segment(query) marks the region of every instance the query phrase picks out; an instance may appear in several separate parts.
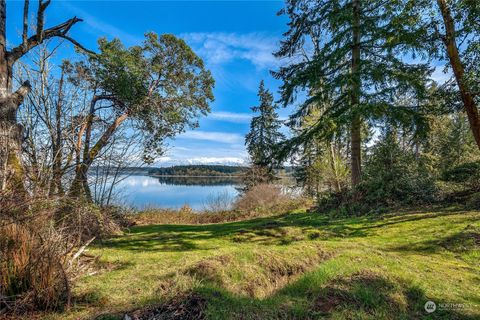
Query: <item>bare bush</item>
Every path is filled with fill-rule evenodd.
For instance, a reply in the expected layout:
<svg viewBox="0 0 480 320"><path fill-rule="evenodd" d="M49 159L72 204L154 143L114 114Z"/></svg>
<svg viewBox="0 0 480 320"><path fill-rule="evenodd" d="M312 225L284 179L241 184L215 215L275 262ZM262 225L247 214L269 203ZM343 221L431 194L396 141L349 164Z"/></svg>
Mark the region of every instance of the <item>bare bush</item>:
<svg viewBox="0 0 480 320"><path fill-rule="evenodd" d="M266 209L272 208L278 205L289 201L290 199L286 194L282 193L281 187L270 184L260 184L255 186L254 186L247 191L236 201L235 205L235 209L240 211L247 212Z"/></svg>
<svg viewBox="0 0 480 320"><path fill-rule="evenodd" d="M204 204L204 211L208 213L219 213L226 212L232 209L232 205L234 200L234 198L229 192L225 190L225 191L210 195L207 199Z"/></svg>
<svg viewBox="0 0 480 320"><path fill-rule="evenodd" d="M56 225L63 229L68 230L69 234L78 238L78 241L85 241L93 237L100 238L104 238L121 232L121 226L124 226L121 214L117 214L115 207L102 208L94 204L76 199L67 198L62 200L61 204L57 207L55 217Z"/></svg>

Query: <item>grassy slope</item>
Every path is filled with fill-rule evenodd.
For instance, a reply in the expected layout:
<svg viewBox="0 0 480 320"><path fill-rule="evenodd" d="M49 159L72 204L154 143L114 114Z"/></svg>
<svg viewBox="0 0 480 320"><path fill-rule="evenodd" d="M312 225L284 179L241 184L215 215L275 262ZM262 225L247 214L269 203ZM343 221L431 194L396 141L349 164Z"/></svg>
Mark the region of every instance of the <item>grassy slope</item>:
<svg viewBox="0 0 480 320"><path fill-rule="evenodd" d="M207 301L207 315L213 319L240 318L244 319L313 318L330 317L336 319L415 319L427 317L422 305L428 300L443 303L465 304L449 310L437 310L426 318L454 319L459 318L480 318L480 212L465 212L453 210L438 210L400 213L380 218L331 219L318 214L298 213L231 223L208 225L152 225L135 227L126 235L98 245L90 253L100 254L104 270L98 274L81 279L74 293L79 297L75 310L69 313L70 318L85 318L105 314L104 319L115 318L115 314L149 305L162 303L191 289ZM53 316L63 319L65 315Z"/></svg>

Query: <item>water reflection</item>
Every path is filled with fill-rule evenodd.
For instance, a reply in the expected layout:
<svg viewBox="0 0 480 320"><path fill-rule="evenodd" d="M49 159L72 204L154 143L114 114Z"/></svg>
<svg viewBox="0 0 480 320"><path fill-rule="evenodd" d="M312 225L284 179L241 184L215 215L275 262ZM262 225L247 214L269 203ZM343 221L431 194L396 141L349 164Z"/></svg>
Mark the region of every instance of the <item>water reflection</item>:
<svg viewBox="0 0 480 320"><path fill-rule="evenodd" d="M128 176L116 186L118 193L122 195L117 201L119 204L132 206L138 209L151 207L174 208L180 208L184 205L187 204L195 210L200 210L204 209L210 199L218 195L228 195L229 198L234 199L239 193L238 188L241 187L241 179L228 177L180 177L164 176L160 177L144 176Z"/></svg>

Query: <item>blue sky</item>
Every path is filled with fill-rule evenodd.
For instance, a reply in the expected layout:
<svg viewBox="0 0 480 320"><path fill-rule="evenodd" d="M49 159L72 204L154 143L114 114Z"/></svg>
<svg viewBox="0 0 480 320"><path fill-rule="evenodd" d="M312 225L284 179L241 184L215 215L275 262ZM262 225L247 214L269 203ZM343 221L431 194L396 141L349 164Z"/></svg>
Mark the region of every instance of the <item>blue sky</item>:
<svg viewBox="0 0 480 320"><path fill-rule="evenodd" d="M280 83L272 78L269 71L277 68L282 63L271 56L277 47L283 32L287 30L287 18L276 15L283 5L282 1L195 1L191 2L183 1L170 2L162 1L57 1L53 0L46 14L46 27L52 26L73 16L77 16L85 20L72 28L71 35L88 48L96 48L96 40L103 36L109 38L118 37L127 45L133 45L142 42L144 32L172 33L184 39L205 62L216 80L215 99L211 106L212 114L200 120L200 127L179 136L173 141L169 142L170 147L165 156L158 160L156 165L167 165L175 163L234 163L248 160L244 145L244 136L248 131L251 114L250 107L258 103L256 93L260 79L264 79L268 88L276 95ZM7 1L8 18L7 23L9 41L18 44L23 8L23 1ZM73 54L72 49L64 49L61 59ZM289 110L280 109L281 118L288 116ZM36 3L32 1L31 12L34 12Z"/></svg>

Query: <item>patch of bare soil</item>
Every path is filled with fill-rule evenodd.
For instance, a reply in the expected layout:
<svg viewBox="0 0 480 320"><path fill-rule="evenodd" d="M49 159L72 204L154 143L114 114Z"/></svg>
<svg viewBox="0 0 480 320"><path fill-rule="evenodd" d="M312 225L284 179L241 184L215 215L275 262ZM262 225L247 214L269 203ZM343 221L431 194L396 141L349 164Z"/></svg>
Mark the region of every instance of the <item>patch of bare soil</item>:
<svg viewBox="0 0 480 320"><path fill-rule="evenodd" d="M123 317L124 319L139 320L201 320L206 319L205 311L206 309L207 303L206 299L199 295L194 293L190 293L188 294L180 295L173 298L167 302L159 306L135 311Z"/></svg>

